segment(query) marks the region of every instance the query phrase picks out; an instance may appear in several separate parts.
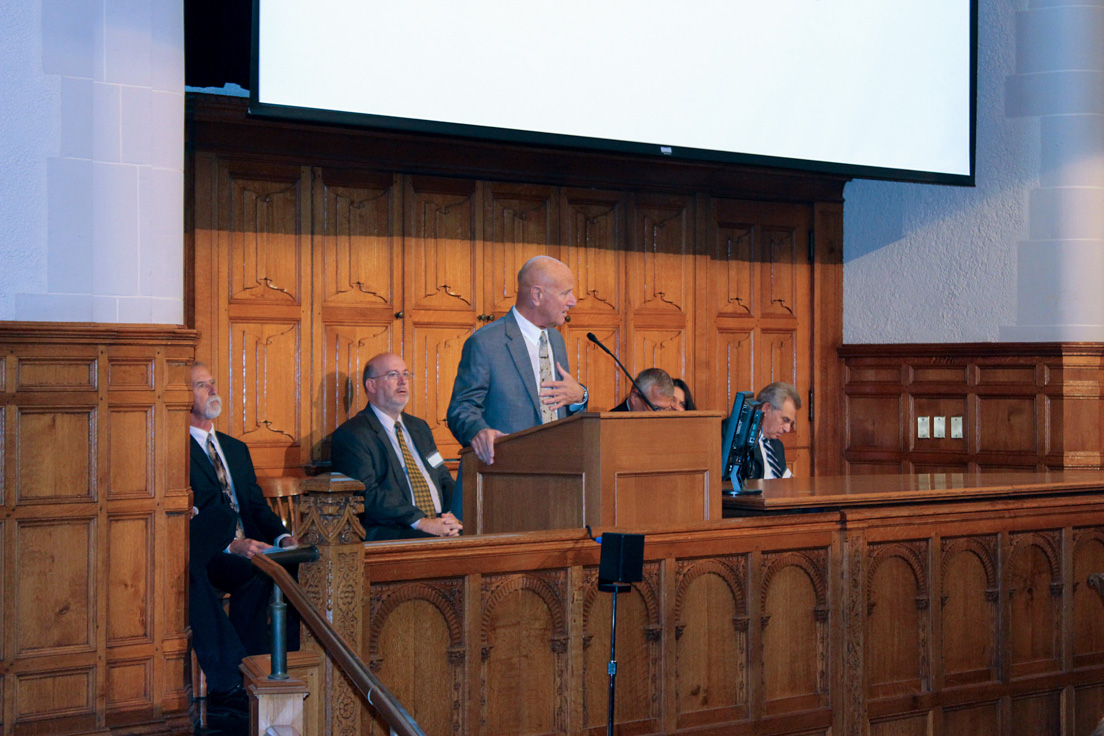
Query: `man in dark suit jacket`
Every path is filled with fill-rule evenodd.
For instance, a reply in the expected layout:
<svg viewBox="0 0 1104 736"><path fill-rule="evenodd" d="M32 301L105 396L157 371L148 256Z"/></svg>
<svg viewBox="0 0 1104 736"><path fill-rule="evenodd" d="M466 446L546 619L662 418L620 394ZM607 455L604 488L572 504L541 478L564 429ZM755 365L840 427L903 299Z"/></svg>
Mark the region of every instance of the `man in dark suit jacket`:
<svg viewBox="0 0 1104 736"><path fill-rule="evenodd" d="M482 463L493 464L495 438L563 417L585 408L588 396L586 389L571 376L564 339L555 327L563 324L569 310L575 306L574 277L566 264L547 256L538 256L527 261L518 274L518 287L515 305L505 317L479 329L465 342L447 414L450 431L462 446L471 446ZM551 377L540 381L539 340L542 333L550 349ZM542 405L550 410L546 418Z"/></svg>
<svg viewBox="0 0 1104 736"><path fill-rule="evenodd" d="M615 412L648 412L653 410L639 393L637 387L644 392L656 411L666 411L674 409L674 383L667 372L659 368L650 368L642 371L635 377L635 383L626 399L608 411Z"/></svg>
<svg viewBox="0 0 1104 736"><path fill-rule="evenodd" d="M365 484L365 509L361 520L368 540L459 535L461 523L449 510L455 484L437 449L429 426L422 420L402 411L408 402L412 377L401 357L393 354L380 354L365 363L362 377L368 402L366 407L339 427L331 438L331 463L333 469ZM424 495L419 500L415 485L420 486Z"/></svg>
<svg viewBox="0 0 1104 736"><path fill-rule="evenodd" d="M786 477L787 471L784 446L780 439L782 435L795 430L797 410L801 408L801 398L793 385L782 382L774 382L763 388L757 396L763 415L760 440L751 454L748 479L777 478Z"/></svg>
<svg viewBox="0 0 1104 736"><path fill-rule="evenodd" d="M193 518L190 523L189 616L195 653L208 682L208 695L210 708L248 708L238 667L245 656L266 653L269 649L266 621L272 583L268 577L256 571L249 558L274 546L294 546L297 542L263 498L247 445L227 435L214 431L213 420L221 413L221 401L208 368L199 362L192 367L193 406L190 415L190 478L194 502ZM289 649L298 649L298 624L289 607ZM220 591L230 594L229 617L223 610Z"/></svg>

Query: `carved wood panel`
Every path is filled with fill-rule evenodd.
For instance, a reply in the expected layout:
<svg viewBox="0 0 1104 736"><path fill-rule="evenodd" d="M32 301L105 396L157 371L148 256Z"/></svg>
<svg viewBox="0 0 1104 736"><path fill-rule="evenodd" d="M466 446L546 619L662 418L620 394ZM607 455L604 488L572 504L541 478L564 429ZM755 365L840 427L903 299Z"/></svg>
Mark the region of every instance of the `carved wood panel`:
<svg viewBox="0 0 1104 736"><path fill-rule="evenodd" d="M482 236L482 221L480 217L480 200L475 182L424 177L409 177L406 184L404 205L405 215L404 247L405 309L441 311L451 314L460 313L468 315L468 324L474 324L475 310L482 307L482 248L479 242Z"/></svg>
<svg viewBox="0 0 1104 736"><path fill-rule="evenodd" d="M822 549L765 553L762 560L761 598L763 649L762 656L764 709L767 714L823 705L823 695L828 692L828 622L827 551ZM804 646L796 652L792 646L795 641L804 642Z"/></svg>
<svg viewBox="0 0 1104 736"><path fill-rule="evenodd" d="M868 549L867 592L868 631L870 646L868 652L867 669L870 692L875 697L927 689L930 685L930 577L926 541L872 544Z"/></svg>
<svg viewBox="0 0 1104 736"><path fill-rule="evenodd" d="M1064 588L1061 567L1062 546L1059 534L1051 530L1010 535L1010 543L1007 587L1008 613L1011 630L1009 657L1013 676L1052 671L1060 667L1061 608Z"/></svg>
<svg viewBox="0 0 1104 736"><path fill-rule="evenodd" d="M941 566L941 594L942 668L945 685L968 684L996 679L998 675L996 658L998 641L999 589L997 557L997 539L991 536L944 539Z"/></svg>
<svg viewBox="0 0 1104 736"><path fill-rule="evenodd" d="M1074 532L1072 589L1073 605L1073 659L1076 665L1098 664L1104 662L1104 598L1086 584L1088 577L1104 570L1104 529L1094 527L1078 529Z"/></svg>
<svg viewBox="0 0 1104 736"><path fill-rule="evenodd" d="M483 302L488 313L500 316L508 312L516 300L517 288L517 274L524 263L534 256L547 255L560 258L558 229L559 223L555 207L556 201L551 188L541 186L488 184L485 189L484 206L484 272L486 296Z"/></svg>
<svg viewBox="0 0 1104 736"><path fill-rule="evenodd" d="M227 281L230 302L281 305L293 305L302 303L304 292L304 248L301 221L304 194L298 169L282 169L263 178L226 172L226 220L225 224Z"/></svg>

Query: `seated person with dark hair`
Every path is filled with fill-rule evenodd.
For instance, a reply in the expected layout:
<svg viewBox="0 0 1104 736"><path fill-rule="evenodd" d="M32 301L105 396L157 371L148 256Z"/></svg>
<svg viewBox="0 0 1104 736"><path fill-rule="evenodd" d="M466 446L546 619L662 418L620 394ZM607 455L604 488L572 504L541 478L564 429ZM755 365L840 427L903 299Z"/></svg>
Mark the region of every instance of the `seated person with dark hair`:
<svg viewBox="0 0 1104 736"><path fill-rule="evenodd" d="M449 511L455 484L436 446L427 422L402 411L409 401L412 376L401 356L385 353L374 357L365 364L363 381L368 402L366 407L339 427L332 436L331 459L333 469L365 484L363 523L367 540L373 540L460 535L462 523Z"/></svg>
<svg viewBox="0 0 1104 736"><path fill-rule="evenodd" d="M637 390L636 385L644 392L657 410L665 411L673 409L674 395L674 385L668 373L662 369L656 368L649 368L640 372L635 379L636 383L625 400L609 411L616 412L641 412L652 411L647 403Z"/></svg>
<svg viewBox="0 0 1104 736"><path fill-rule="evenodd" d="M786 465L784 446L780 440L781 435L795 430L797 410L801 408L801 398L794 386L783 382L774 382L762 389L757 396L763 415L760 439L750 458L749 479L764 479L790 477L793 475Z"/></svg>
<svg viewBox="0 0 1104 736"><path fill-rule="evenodd" d="M696 410L696 405L694 401L688 384L683 380L679 378L673 379L674 388L673 392L674 408L677 411L692 411Z"/></svg>

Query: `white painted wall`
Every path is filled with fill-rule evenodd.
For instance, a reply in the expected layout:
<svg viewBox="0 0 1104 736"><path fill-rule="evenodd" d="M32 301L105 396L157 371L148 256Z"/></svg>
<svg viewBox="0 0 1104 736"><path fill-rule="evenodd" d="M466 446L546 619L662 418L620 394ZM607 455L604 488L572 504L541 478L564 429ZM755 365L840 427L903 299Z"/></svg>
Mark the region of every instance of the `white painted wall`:
<svg viewBox="0 0 1104 736"><path fill-rule="evenodd" d="M0 19L0 76L5 80L0 102L0 283L0 320L75 321L178 324L183 322L183 124L184 93L183 0L28 0L6 4Z"/></svg>
<svg viewBox="0 0 1104 736"><path fill-rule="evenodd" d="M967 189L863 181L849 183L845 189L844 341L850 343L943 343L977 341L1104 341L1104 124L1104 0L982 0L979 13L977 188Z"/></svg>
<svg viewBox="0 0 1104 736"><path fill-rule="evenodd" d="M1022 3L1016 0L982 0L979 10L979 33L976 188L966 188L854 180L845 187L844 246L844 342L849 343L936 343L998 340L1000 327L1015 322L1017 303L1017 245L1026 235L1028 193L1039 184L1038 121L1007 115L1006 80L1016 69L1016 12Z"/></svg>

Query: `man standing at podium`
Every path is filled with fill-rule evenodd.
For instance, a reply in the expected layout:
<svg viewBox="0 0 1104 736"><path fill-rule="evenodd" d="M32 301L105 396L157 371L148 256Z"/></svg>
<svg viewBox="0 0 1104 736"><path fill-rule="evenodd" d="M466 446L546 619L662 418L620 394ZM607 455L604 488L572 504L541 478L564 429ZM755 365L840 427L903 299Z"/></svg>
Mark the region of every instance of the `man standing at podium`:
<svg viewBox="0 0 1104 736"><path fill-rule="evenodd" d="M792 472L787 468L784 447L780 439L783 434L794 431L796 426L797 410L801 408L801 398L794 386L784 382L773 382L761 390L756 398L760 402L763 417L759 442L751 456L749 479L766 479L792 477Z"/></svg>
<svg viewBox="0 0 1104 736"><path fill-rule="evenodd" d="M498 437L567 416L585 408L588 397L587 390L571 375L564 339L555 327L564 324L569 310L575 306L574 277L567 265L549 256L538 256L527 261L518 273L518 285L515 305L504 317L479 329L465 341L447 415L449 429L462 446L470 446L483 463L494 463L494 442Z"/></svg>
<svg viewBox="0 0 1104 736"><path fill-rule="evenodd" d="M339 427L332 436L331 459L333 469L365 484L363 524L367 540L459 535L462 524L449 510L455 484L435 444L430 428L426 422L403 411L409 400L412 376L401 356L386 353L373 357L364 365L363 382L368 402L366 407Z"/></svg>

